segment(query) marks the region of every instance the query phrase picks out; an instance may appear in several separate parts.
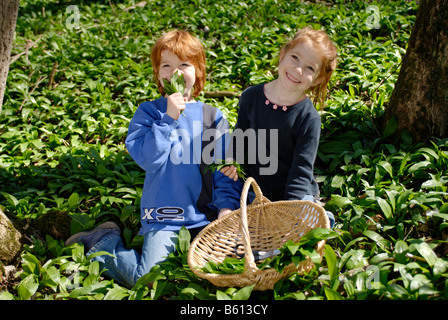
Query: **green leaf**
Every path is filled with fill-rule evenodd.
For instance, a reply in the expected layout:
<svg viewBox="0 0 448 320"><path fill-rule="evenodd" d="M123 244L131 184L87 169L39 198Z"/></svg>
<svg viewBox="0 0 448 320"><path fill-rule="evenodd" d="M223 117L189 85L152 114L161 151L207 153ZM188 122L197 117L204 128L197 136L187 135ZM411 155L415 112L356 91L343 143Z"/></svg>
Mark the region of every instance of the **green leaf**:
<svg viewBox="0 0 448 320"><path fill-rule="evenodd" d="M5 300L14 300L14 295L6 291L1 291L0 294L0 301Z"/></svg>
<svg viewBox="0 0 448 320"><path fill-rule="evenodd" d="M448 261L444 260L438 257L434 264L433 269L434 275L436 276L441 275L446 272L446 271L448 268Z"/></svg>
<svg viewBox="0 0 448 320"><path fill-rule="evenodd" d="M437 256L431 248L426 242L421 242L419 243L415 243L413 244L422 257L426 260L431 267L433 267L438 259Z"/></svg>
<svg viewBox="0 0 448 320"><path fill-rule="evenodd" d="M379 161L378 164L380 166L393 178L394 174L393 176L393 168L391 164L389 162L385 161Z"/></svg>
<svg viewBox="0 0 448 320"><path fill-rule="evenodd" d="M425 285L430 284L431 281L424 275L422 274L416 274L412 279L410 283L410 289L413 291L420 289L421 287Z"/></svg>
<svg viewBox="0 0 448 320"><path fill-rule="evenodd" d="M389 220L392 216L392 209L389 204L386 200L380 197L377 197L376 199L381 209L384 214L385 218Z"/></svg>
<svg viewBox="0 0 448 320"><path fill-rule="evenodd" d="M109 252L105 251L99 251L88 255L89 260L93 260L92 259L97 257L100 256L105 255L115 258L117 257L113 254Z"/></svg>
<svg viewBox="0 0 448 320"><path fill-rule="evenodd" d="M371 230L366 230L362 233L366 236L377 243L383 250L388 251L387 248L387 247L389 244L389 242L376 232Z"/></svg>
<svg viewBox="0 0 448 320"><path fill-rule="evenodd" d="M332 178L331 185L334 188L341 188L343 185L345 181L345 177L340 175L336 175Z"/></svg>
<svg viewBox="0 0 448 320"><path fill-rule="evenodd" d="M54 266L51 266L43 268L42 269L43 276L42 279L45 280L40 283L45 285L53 289L53 291L57 292L57 289L60 282L61 276L59 270Z"/></svg>
<svg viewBox="0 0 448 320"><path fill-rule="evenodd" d="M29 275L29 274L40 275L41 263L37 257L31 253L25 252L22 256L22 267L24 272Z"/></svg>
<svg viewBox="0 0 448 320"><path fill-rule="evenodd" d="M205 173L210 170L213 172L218 171L227 166L235 166L237 170L238 177L244 180L245 178L245 173L242 165L235 161L227 161L222 159L218 159L214 161L216 162L210 164L205 167L204 172Z"/></svg>
<svg viewBox="0 0 448 320"><path fill-rule="evenodd" d="M306 234L301 237L298 243L299 246L303 246L305 244L309 244L310 246L314 246L318 242L322 240L326 240L336 238L340 236L339 233L331 229L325 228L315 228L310 230L306 233Z"/></svg>
<svg viewBox="0 0 448 320"><path fill-rule="evenodd" d="M200 300L210 300L215 299L215 297L201 286L198 284L194 283L190 283L187 288L182 289L181 293L184 294L191 296L192 298L196 298Z"/></svg>
<svg viewBox="0 0 448 320"><path fill-rule="evenodd" d="M17 206L19 203L19 202L14 196L10 194L5 192L1 192L2 194L12 206L17 207Z"/></svg>
<svg viewBox="0 0 448 320"><path fill-rule="evenodd" d="M299 244L291 243L287 243L286 246L292 255L294 255L296 253L299 248Z"/></svg>
<svg viewBox="0 0 448 320"><path fill-rule="evenodd" d="M326 203L326 207L332 208L336 209L343 208L351 204L352 204L352 202L349 198L338 195L332 195L330 200Z"/></svg>
<svg viewBox="0 0 448 320"><path fill-rule="evenodd" d="M129 296L129 290L115 284L113 288L108 290L106 295L104 298L104 300L122 300L127 297Z"/></svg>
<svg viewBox="0 0 448 320"><path fill-rule="evenodd" d="M68 205L69 209L73 209L77 207L79 199L79 195L78 193L74 193L69 197L68 201Z"/></svg>
<svg viewBox="0 0 448 320"><path fill-rule="evenodd" d="M170 83L165 79L163 79L164 86L165 92L169 95L179 92L183 95L185 90L185 83L183 75L178 72L176 72L172 75Z"/></svg>
<svg viewBox="0 0 448 320"><path fill-rule="evenodd" d="M162 79L164 85L164 89L166 93L166 94L171 95L178 92L184 95L185 91L185 82L183 74L181 74L177 71L172 75L171 80L170 82L165 79ZM182 110L181 114L185 115Z"/></svg>
<svg viewBox="0 0 448 320"><path fill-rule="evenodd" d="M395 132L398 127L398 122L395 116L392 116L387 123L382 135L383 140L384 139L390 136L395 133Z"/></svg>
<svg viewBox="0 0 448 320"><path fill-rule="evenodd" d="M324 255L327 262L328 269L331 281L332 280L337 279L339 270L338 269L338 261L336 255L334 251L329 245L325 245Z"/></svg>
<svg viewBox="0 0 448 320"><path fill-rule="evenodd" d="M232 300L226 293L221 291L218 289L216 292L217 301L218 300Z"/></svg>
<svg viewBox="0 0 448 320"><path fill-rule="evenodd" d="M182 226L179 232L178 238L179 244L178 242L179 249L182 254L187 254L190 247L190 243L191 237L189 230L188 232L188 229L183 226Z"/></svg>
<svg viewBox="0 0 448 320"><path fill-rule="evenodd" d="M334 290L327 287L324 287L324 291L326 296L328 300L344 300L344 299L341 294Z"/></svg>
<svg viewBox="0 0 448 320"><path fill-rule="evenodd" d="M36 282L35 275L31 274L21 281L17 287L18 296L20 300L29 300L37 291L40 285Z"/></svg>
<svg viewBox="0 0 448 320"><path fill-rule="evenodd" d="M240 289L236 292L234 294L232 297L232 300L248 300L250 296L255 285L256 284L248 286L247 286Z"/></svg>
<svg viewBox="0 0 448 320"><path fill-rule="evenodd" d="M395 243L394 255L397 260L397 262L405 264L404 263L407 261L406 256L405 256L409 249L408 245L404 241L400 240Z"/></svg>
<svg viewBox="0 0 448 320"><path fill-rule="evenodd" d="M94 283L96 284L92 284L85 286L79 287L70 292L69 297L69 298L76 299L80 297L88 295L93 293L98 289L104 288L107 284L105 283Z"/></svg>
<svg viewBox="0 0 448 320"><path fill-rule="evenodd" d="M420 171L418 170L426 169L431 166L431 162L427 161L423 161L413 164L410 168L409 166L408 172L412 173L413 172Z"/></svg>
<svg viewBox="0 0 448 320"><path fill-rule="evenodd" d="M302 256L293 256L292 258L291 256L291 261L293 262L296 267L303 261L304 261L305 258Z"/></svg>

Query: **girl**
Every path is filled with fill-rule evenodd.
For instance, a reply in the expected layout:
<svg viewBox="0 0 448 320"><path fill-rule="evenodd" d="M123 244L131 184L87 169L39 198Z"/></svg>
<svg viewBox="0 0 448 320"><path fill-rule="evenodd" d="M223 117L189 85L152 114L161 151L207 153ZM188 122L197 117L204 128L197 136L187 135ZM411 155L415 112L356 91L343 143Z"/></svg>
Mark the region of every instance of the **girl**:
<svg viewBox="0 0 448 320"><path fill-rule="evenodd" d="M95 252L106 251L116 256L102 255L95 258L105 270L105 275L128 287L132 287L140 277L148 273L153 266L162 261L175 249L174 241L181 226L188 228L193 236L211 221L239 207L242 182L230 180L220 172L204 172L206 164L201 152L212 142L205 141L205 136L214 136L224 138L228 128L228 123L220 110L195 100L203 89L205 81L205 53L201 44L195 37L184 31L174 30L161 37L154 45L151 54L151 60L158 89L162 96L156 100L142 103L138 108L129 126L126 146L131 156L146 173L141 202L141 227L140 234L145 236L141 255L134 250L128 250L123 247L118 226L112 222L102 224L92 231L79 233L71 237L66 243L82 242L89 255ZM180 72L185 80L185 92L166 95L162 79L170 80L174 72ZM222 148L221 153L225 151L225 142ZM182 110L185 116L179 116ZM207 135L203 134L207 130Z"/></svg>
<svg viewBox="0 0 448 320"><path fill-rule="evenodd" d="M270 135L262 139L256 139L257 147L251 146L250 150L259 150L258 143L263 143L266 153L277 151L277 171L271 175L265 174L260 170L264 165L258 160L251 163L244 163L247 176L253 177L257 182L265 196L272 201L285 200L313 200L318 196L319 190L313 174L313 170L319 142L321 122L320 117L307 93L312 93L314 102L323 106L326 95L327 84L336 66L337 54L336 48L324 31L305 28L298 31L292 40L282 48L279 59L278 76L275 80L248 88L243 93L240 99L238 118L235 129L254 130L256 135L261 129L268 130L277 130L278 141L271 141ZM259 159L246 153L249 149L246 144L243 156L238 149L231 151L234 159ZM234 180L238 179L235 166L229 166L221 170L225 175ZM331 213L329 213L330 223L334 221Z"/></svg>

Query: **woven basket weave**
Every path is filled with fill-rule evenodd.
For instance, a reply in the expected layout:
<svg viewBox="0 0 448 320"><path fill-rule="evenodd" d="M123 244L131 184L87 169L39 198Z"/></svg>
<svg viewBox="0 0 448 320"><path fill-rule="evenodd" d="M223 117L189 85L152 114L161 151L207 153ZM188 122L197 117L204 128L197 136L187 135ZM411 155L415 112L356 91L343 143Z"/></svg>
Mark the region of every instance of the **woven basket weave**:
<svg viewBox="0 0 448 320"><path fill-rule="evenodd" d="M259 187L253 178L247 178L241 195L240 208L206 226L196 237L191 244L188 254L188 263L190 268L198 277L206 279L215 285L221 287L243 287L255 284L254 289L261 291L271 289L278 280L294 272L302 273L313 268L313 262L308 258L300 263L297 267L292 263L286 267L281 274L272 268L261 270L257 268L253 251L269 251L281 248L289 239L297 243L303 235L313 228L330 228L330 224L325 211L322 207L310 201L283 201L271 202L263 196ZM243 255L245 256L244 272L237 274L218 274L206 273L200 270L206 262L211 261L219 264L227 257L237 258ZM250 186L252 186L256 196L252 204L246 205L247 196ZM324 239L316 245L316 250L322 257L325 243Z"/></svg>

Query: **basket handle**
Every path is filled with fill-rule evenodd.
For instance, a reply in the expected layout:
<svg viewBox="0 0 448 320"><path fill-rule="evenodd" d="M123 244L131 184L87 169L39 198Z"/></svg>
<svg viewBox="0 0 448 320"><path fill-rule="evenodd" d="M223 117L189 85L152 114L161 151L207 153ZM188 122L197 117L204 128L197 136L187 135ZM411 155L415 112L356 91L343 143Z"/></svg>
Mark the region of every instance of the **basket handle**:
<svg viewBox="0 0 448 320"><path fill-rule="evenodd" d="M255 261L251 247L250 240L250 236L248 228L247 213L247 199L248 191L251 185L252 185L255 193L257 202L262 201L263 197L261 190L256 182L252 177L248 177L243 187L241 195L240 203L242 227L242 236L244 248L245 264L245 269L244 273L251 273L257 271L258 269L255 263Z"/></svg>

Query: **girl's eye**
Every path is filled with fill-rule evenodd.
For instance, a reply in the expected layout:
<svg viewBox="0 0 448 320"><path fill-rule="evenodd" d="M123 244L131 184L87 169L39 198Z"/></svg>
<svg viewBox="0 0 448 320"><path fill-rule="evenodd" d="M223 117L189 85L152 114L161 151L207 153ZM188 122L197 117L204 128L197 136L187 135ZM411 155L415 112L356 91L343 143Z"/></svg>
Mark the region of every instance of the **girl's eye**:
<svg viewBox="0 0 448 320"><path fill-rule="evenodd" d="M298 61L299 59L299 57L295 55L293 55L291 56L293 60Z"/></svg>
<svg viewBox="0 0 448 320"><path fill-rule="evenodd" d="M309 66L306 68L313 72L315 72L314 68L310 66Z"/></svg>

